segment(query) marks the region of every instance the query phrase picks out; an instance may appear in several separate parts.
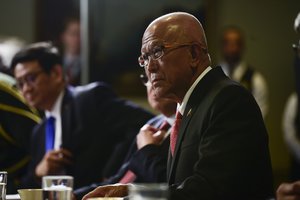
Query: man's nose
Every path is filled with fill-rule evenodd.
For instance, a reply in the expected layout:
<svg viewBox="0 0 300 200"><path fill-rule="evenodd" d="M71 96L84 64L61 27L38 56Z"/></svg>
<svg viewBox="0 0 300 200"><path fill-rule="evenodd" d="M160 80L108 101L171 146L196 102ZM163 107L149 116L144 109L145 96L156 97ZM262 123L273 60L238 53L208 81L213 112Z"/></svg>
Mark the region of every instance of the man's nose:
<svg viewBox="0 0 300 200"><path fill-rule="evenodd" d="M151 58L149 58L149 62L147 68L146 66L146 70L150 71L148 72L153 72L157 70L158 68L158 60L155 60Z"/></svg>
<svg viewBox="0 0 300 200"><path fill-rule="evenodd" d="M25 82L24 82L21 88L20 89L21 92L24 93L25 93L31 90L32 88L33 87L29 84Z"/></svg>

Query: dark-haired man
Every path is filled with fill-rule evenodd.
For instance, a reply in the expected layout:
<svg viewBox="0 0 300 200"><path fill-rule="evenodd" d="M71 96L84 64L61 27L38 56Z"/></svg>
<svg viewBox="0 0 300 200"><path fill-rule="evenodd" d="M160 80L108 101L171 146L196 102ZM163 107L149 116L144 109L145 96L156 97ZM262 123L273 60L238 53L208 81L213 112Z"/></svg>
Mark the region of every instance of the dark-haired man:
<svg viewBox="0 0 300 200"><path fill-rule="evenodd" d="M119 99L108 86L102 83L93 83L88 85L75 88L68 87L65 81L62 66L62 59L56 48L49 43L42 42L30 45L19 52L14 56L11 66L14 72L18 87L29 104L41 110L45 111L45 118L42 123L35 128L32 140L32 160L30 164L29 173L23 180L23 187L39 187L41 176L57 174L66 174L74 176L75 184L75 188L91 183L102 178L103 176L102 172L107 162L113 163L110 167L117 170L122 161L122 155L139 129L152 115L129 102ZM108 162L111 158L115 162ZM117 158L111 155L118 155ZM119 151L114 152L115 148Z"/></svg>

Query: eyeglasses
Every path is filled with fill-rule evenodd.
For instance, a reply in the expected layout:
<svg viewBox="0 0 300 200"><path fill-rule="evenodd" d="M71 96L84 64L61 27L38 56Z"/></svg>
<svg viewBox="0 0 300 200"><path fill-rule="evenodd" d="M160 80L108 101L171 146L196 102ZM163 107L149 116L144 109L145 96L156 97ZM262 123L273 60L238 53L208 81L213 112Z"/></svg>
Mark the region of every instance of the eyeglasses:
<svg viewBox="0 0 300 200"><path fill-rule="evenodd" d="M16 83L17 87L21 90L23 89L25 83L30 86L33 86L34 85L36 80L40 74L44 73L44 71L42 70L39 71L30 73L31 74L28 74L21 78L17 79Z"/></svg>
<svg viewBox="0 0 300 200"><path fill-rule="evenodd" d="M166 49L173 50L177 49L182 47L189 46L193 45L193 43L185 43L181 44L176 44L170 45L172 44L166 44L158 46L155 46L152 50L147 53L141 55L138 59L138 60L140 67L147 67L149 64L150 58L153 60L157 60L163 57L166 53L165 51Z"/></svg>

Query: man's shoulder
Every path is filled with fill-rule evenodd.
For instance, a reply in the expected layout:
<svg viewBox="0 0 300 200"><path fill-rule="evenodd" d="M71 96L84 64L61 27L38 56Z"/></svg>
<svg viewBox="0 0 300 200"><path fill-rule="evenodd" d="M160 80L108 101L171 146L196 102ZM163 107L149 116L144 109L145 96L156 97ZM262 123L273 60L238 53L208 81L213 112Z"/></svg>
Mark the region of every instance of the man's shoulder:
<svg viewBox="0 0 300 200"><path fill-rule="evenodd" d="M202 83L199 83L199 84L195 89L192 96L194 104L198 104L199 102L203 102L212 103L215 98L218 97L225 95L224 99L225 98L233 98L232 93L236 94L245 93L249 93L241 84L236 81L233 80L226 76L222 70L221 67L214 67L203 79Z"/></svg>
<svg viewBox="0 0 300 200"><path fill-rule="evenodd" d="M88 84L75 87L74 87L71 89L74 93L79 94L86 92L88 92L98 90L111 90L111 87L107 84L103 82L93 82Z"/></svg>
<svg viewBox="0 0 300 200"><path fill-rule="evenodd" d="M85 85L74 87L68 87L68 91L73 97L78 98L83 98L89 96L96 96L94 97L103 96L107 96L114 97L116 96L114 92L111 87L107 84L103 82L93 82Z"/></svg>

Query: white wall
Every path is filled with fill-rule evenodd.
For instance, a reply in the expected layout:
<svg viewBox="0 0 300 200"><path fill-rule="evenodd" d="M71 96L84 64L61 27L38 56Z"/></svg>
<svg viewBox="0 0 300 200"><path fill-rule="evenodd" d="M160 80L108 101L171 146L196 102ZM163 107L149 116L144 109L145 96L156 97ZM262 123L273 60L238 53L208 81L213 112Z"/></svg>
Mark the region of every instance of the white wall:
<svg viewBox="0 0 300 200"><path fill-rule="evenodd" d="M33 42L35 34L35 18L34 20L35 14L35 0L0 0L0 36L16 36L23 39L27 42Z"/></svg>

